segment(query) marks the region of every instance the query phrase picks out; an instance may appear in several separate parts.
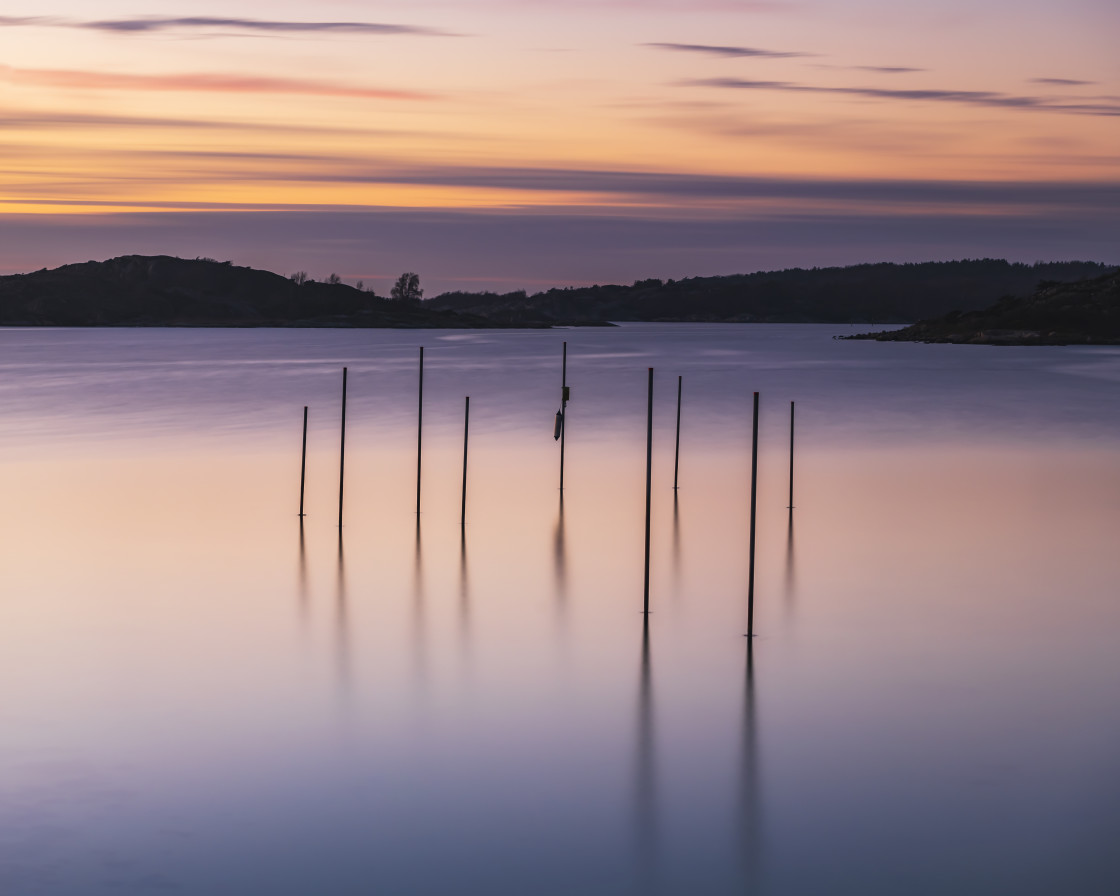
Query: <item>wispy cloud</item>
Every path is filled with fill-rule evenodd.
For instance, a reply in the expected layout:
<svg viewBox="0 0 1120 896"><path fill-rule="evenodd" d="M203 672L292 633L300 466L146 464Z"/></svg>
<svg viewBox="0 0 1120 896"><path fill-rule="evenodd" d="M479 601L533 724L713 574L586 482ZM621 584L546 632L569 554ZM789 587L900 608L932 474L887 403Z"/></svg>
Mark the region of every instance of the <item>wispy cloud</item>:
<svg viewBox="0 0 1120 896"><path fill-rule="evenodd" d="M216 34L234 32L258 34L347 34L387 36L400 35L425 36L457 36L447 31L409 24L339 21L296 21L204 16L166 17L147 16L99 20L77 20L52 17L14 17L0 16L0 27L39 26L74 28L135 35L163 32L188 31Z"/></svg>
<svg viewBox="0 0 1120 896"><path fill-rule="evenodd" d="M251 76L229 73L138 74L58 69L29 69L0 65L0 80L15 84L73 89L106 89L115 90L299 94L305 95L388 100L429 100L433 95L414 91L353 85L302 79Z"/></svg>
<svg viewBox="0 0 1120 896"><path fill-rule="evenodd" d="M776 51L749 47L661 42L642 43L642 46L663 50L711 55L722 57L787 58L807 56L811 54L796 52Z"/></svg>
<svg viewBox="0 0 1120 896"><path fill-rule="evenodd" d="M149 17L130 18L83 22L76 27L126 33L142 33L173 30L226 30L274 33L327 33L350 34L447 36L448 32L412 25L359 22L322 22L292 21L213 17L185 17L171 18Z"/></svg>
<svg viewBox="0 0 1120 896"><path fill-rule="evenodd" d="M549 193L557 192L634 197L688 197L696 199L806 200L830 203L868 203L876 205L951 204L995 206L1071 206L1114 209L1120 201L1120 182L1073 183L1057 181L985 182L926 180L776 178L647 171L501 166L416 166L387 159L375 166L351 166L331 171L293 171L293 178L317 181L478 188ZM266 176L273 179L277 173L267 171Z"/></svg>
<svg viewBox="0 0 1120 896"><path fill-rule="evenodd" d="M1097 82L1064 78L1041 77L1030 79L1030 83L1044 84L1054 86L1086 86L1095 84Z"/></svg>
<svg viewBox="0 0 1120 896"><path fill-rule="evenodd" d="M940 89L897 89L858 87L838 87L801 84L793 82L728 78L713 78L687 81L683 85L743 90L773 91L854 96L885 100L950 103L984 107L1105 116L1120 116L1120 105L1105 103L1060 103L1038 97L1011 95L993 91L950 90Z"/></svg>
<svg viewBox="0 0 1120 896"><path fill-rule="evenodd" d="M899 66L853 66L854 70L859 70L878 73L889 74L896 74L913 73L925 71L925 69L913 67Z"/></svg>
<svg viewBox="0 0 1120 896"><path fill-rule="evenodd" d="M222 131L328 135L376 135L380 137L414 137L420 134L431 136L434 132L370 127L317 125L282 122L137 116L70 112L46 112L30 111L8 112L0 111L0 128L20 130L123 128L166 129L198 131ZM456 139L466 139L464 134L455 134ZM450 136L441 131L440 136Z"/></svg>
<svg viewBox="0 0 1120 896"><path fill-rule="evenodd" d="M838 70L859 71L863 71L880 74L903 74L923 72L928 70L923 68L904 66L847 65L824 64L822 63L812 66L816 68Z"/></svg>
<svg viewBox="0 0 1120 896"><path fill-rule="evenodd" d="M11 129L85 128L113 128L120 127L233 130L284 130L303 129L295 126L249 123L229 121L99 114L68 112L32 112L25 111L16 113L0 113L0 127Z"/></svg>
<svg viewBox="0 0 1120 896"><path fill-rule="evenodd" d="M0 16L0 27L17 27L26 26L49 25L57 24L60 20L54 17L28 16Z"/></svg>

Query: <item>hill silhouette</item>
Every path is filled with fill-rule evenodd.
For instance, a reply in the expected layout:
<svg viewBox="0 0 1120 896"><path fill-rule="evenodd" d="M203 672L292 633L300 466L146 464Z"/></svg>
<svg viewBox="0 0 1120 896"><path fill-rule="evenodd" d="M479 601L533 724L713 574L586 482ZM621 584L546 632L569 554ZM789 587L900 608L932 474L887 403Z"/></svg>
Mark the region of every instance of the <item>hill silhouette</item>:
<svg viewBox="0 0 1120 896"><path fill-rule="evenodd" d="M849 337L885 341L906 341L1006 345L1120 344L1120 272L1073 283L1043 283L1035 293L1026 297L1005 297L990 307L979 311L954 312L937 319L922 321L900 330Z"/></svg>
<svg viewBox="0 0 1120 896"><path fill-rule="evenodd" d="M796 269L727 276L690 278L677 281L643 280L628 286L617 285L554 289L532 295L520 291L506 294L456 292L443 294L426 303L435 308L465 312L512 325L568 324L582 325L613 321L788 322L848 323L908 323L953 311L983 308L1004 295L1028 295L1041 280L1072 281L1103 274L1115 268L1091 262L1074 262L1023 264L991 259L909 264L878 263L843 267Z"/></svg>
<svg viewBox="0 0 1120 896"><path fill-rule="evenodd" d="M0 326L24 326L347 327L451 328L504 326L482 318L433 308L425 304L389 300L341 283L299 282L273 273L206 259L187 260L169 256L143 256L131 255L100 262L93 261L25 274L0 276Z"/></svg>
<svg viewBox="0 0 1120 896"><path fill-rule="evenodd" d="M868 264L846 267L799 269L664 281L653 279L632 284L553 289L539 293L448 293L426 301L392 301L341 283L299 282L273 273L206 259L131 255L0 277L0 326L365 327L429 328L546 327L558 325L608 325L612 321L886 323L908 323L956 311L980 310L1004 295L1028 295L1040 281L1067 282L1101 275L1115 269L1091 262L1016 264L992 259L912 264Z"/></svg>

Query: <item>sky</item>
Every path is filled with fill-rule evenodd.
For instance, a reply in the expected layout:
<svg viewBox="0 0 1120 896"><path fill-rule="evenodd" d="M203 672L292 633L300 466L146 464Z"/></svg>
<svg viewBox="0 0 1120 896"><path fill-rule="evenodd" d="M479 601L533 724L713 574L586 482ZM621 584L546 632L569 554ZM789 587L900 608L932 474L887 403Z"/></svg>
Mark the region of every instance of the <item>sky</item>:
<svg viewBox="0 0 1120 896"><path fill-rule="evenodd" d="M524 289L866 262L1002 257L1018 261L1081 259L1120 263L1120 5L1113 0L944 0L403 0L399 2L247 0L214 1L6 0L0 23L0 274L135 253L211 257L284 273L336 274L385 292L401 271L417 271L429 295L449 289Z"/></svg>

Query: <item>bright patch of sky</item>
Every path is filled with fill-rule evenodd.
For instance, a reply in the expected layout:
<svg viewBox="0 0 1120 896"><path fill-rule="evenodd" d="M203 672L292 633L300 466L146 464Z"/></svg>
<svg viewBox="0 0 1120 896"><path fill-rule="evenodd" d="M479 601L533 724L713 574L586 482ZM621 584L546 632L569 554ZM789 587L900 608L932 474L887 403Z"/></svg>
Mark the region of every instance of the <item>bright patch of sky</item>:
<svg viewBox="0 0 1120 896"><path fill-rule="evenodd" d="M468 209L562 215L573 208L652 219L821 213L823 202L790 195L722 195L707 189L644 192L622 177L589 182L581 172L825 182L1116 184L1120 179L1120 66L1113 46L1120 29L1120 5L1105 0L917 3L876 0L699 0L430 0L302 3L241 0L209 4L13 0L0 15L0 123L4 128L0 197L8 215L56 215L165 210L397 208ZM961 214L982 215L1000 212L979 195L959 200ZM861 207L883 203L869 192ZM552 181L523 172L553 172ZM59 242L59 262L72 246Z"/></svg>

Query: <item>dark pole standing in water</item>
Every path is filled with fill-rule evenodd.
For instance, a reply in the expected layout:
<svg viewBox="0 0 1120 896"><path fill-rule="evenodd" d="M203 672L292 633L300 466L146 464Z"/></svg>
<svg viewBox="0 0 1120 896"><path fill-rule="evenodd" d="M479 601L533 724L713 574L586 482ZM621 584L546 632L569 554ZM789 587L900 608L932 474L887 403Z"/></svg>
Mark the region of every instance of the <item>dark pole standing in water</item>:
<svg viewBox="0 0 1120 896"><path fill-rule="evenodd" d="M464 436L463 467L462 490L461 519L461 529L465 530L465 512L467 488L468 434L469 436L469 395L465 399Z"/></svg>
<svg viewBox="0 0 1120 896"><path fill-rule="evenodd" d="M418 422L417 455L416 498L416 513L420 514L421 495L422 436L423 390L424 368L424 349L421 345L419 352L419 378L418 401Z"/></svg>
<svg viewBox="0 0 1120 896"><path fill-rule="evenodd" d="M678 376L678 386L675 447L674 476L674 490L678 490L679 455L680 437L681 407L683 376Z"/></svg>
<svg viewBox="0 0 1120 896"><path fill-rule="evenodd" d="M566 407L568 392L566 381L566 366L567 344L565 340L562 345L562 386L560 416L560 491L563 492L564 484L564 462L566 419Z"/></svg>
<svg viewBox="0 0 1120 896"><path fill-rule="evenodd" d="M300 501L299 508L299 517L305 517L304 504L305 482L307 439L308 413L308 407L304 405L303 412L303 427L302 444L301 467Z"/></svg>
<svg viewBox="0 0 1120 896"><path fill-rule="evenodd" d="M341 529L343 518L344 474L345 447L346 415L347 369L345 366L343 372L341 423L340 462L340 479L338 524Z"/></svg>
<svg viewBox="0 0 1120 896"><path fill-rule="evenodd" d="M652 475L653 391L654 370L651 366L648 370L647 408L647 452L646 485L645 540L644 600L643 612L648 618L649 608L650 552L651 485Z"/></svg>
<svg viewBox="0 0 1120 896"><path fill-rule="evenodd" d="M752 454L750 513L748 604L748 637L753 637L754 595L755 563L756 498L757 494L758 419L759 409L759 393L754 391L753 404Z"/></svg>
<svg viewBox="0 0 1120 896"><path fill-rule="evenodd" d="M793 510L794 456L794 424L795 404L792 400L790 403L790 450L789 473L789 502L788 509Z"/></svg>

